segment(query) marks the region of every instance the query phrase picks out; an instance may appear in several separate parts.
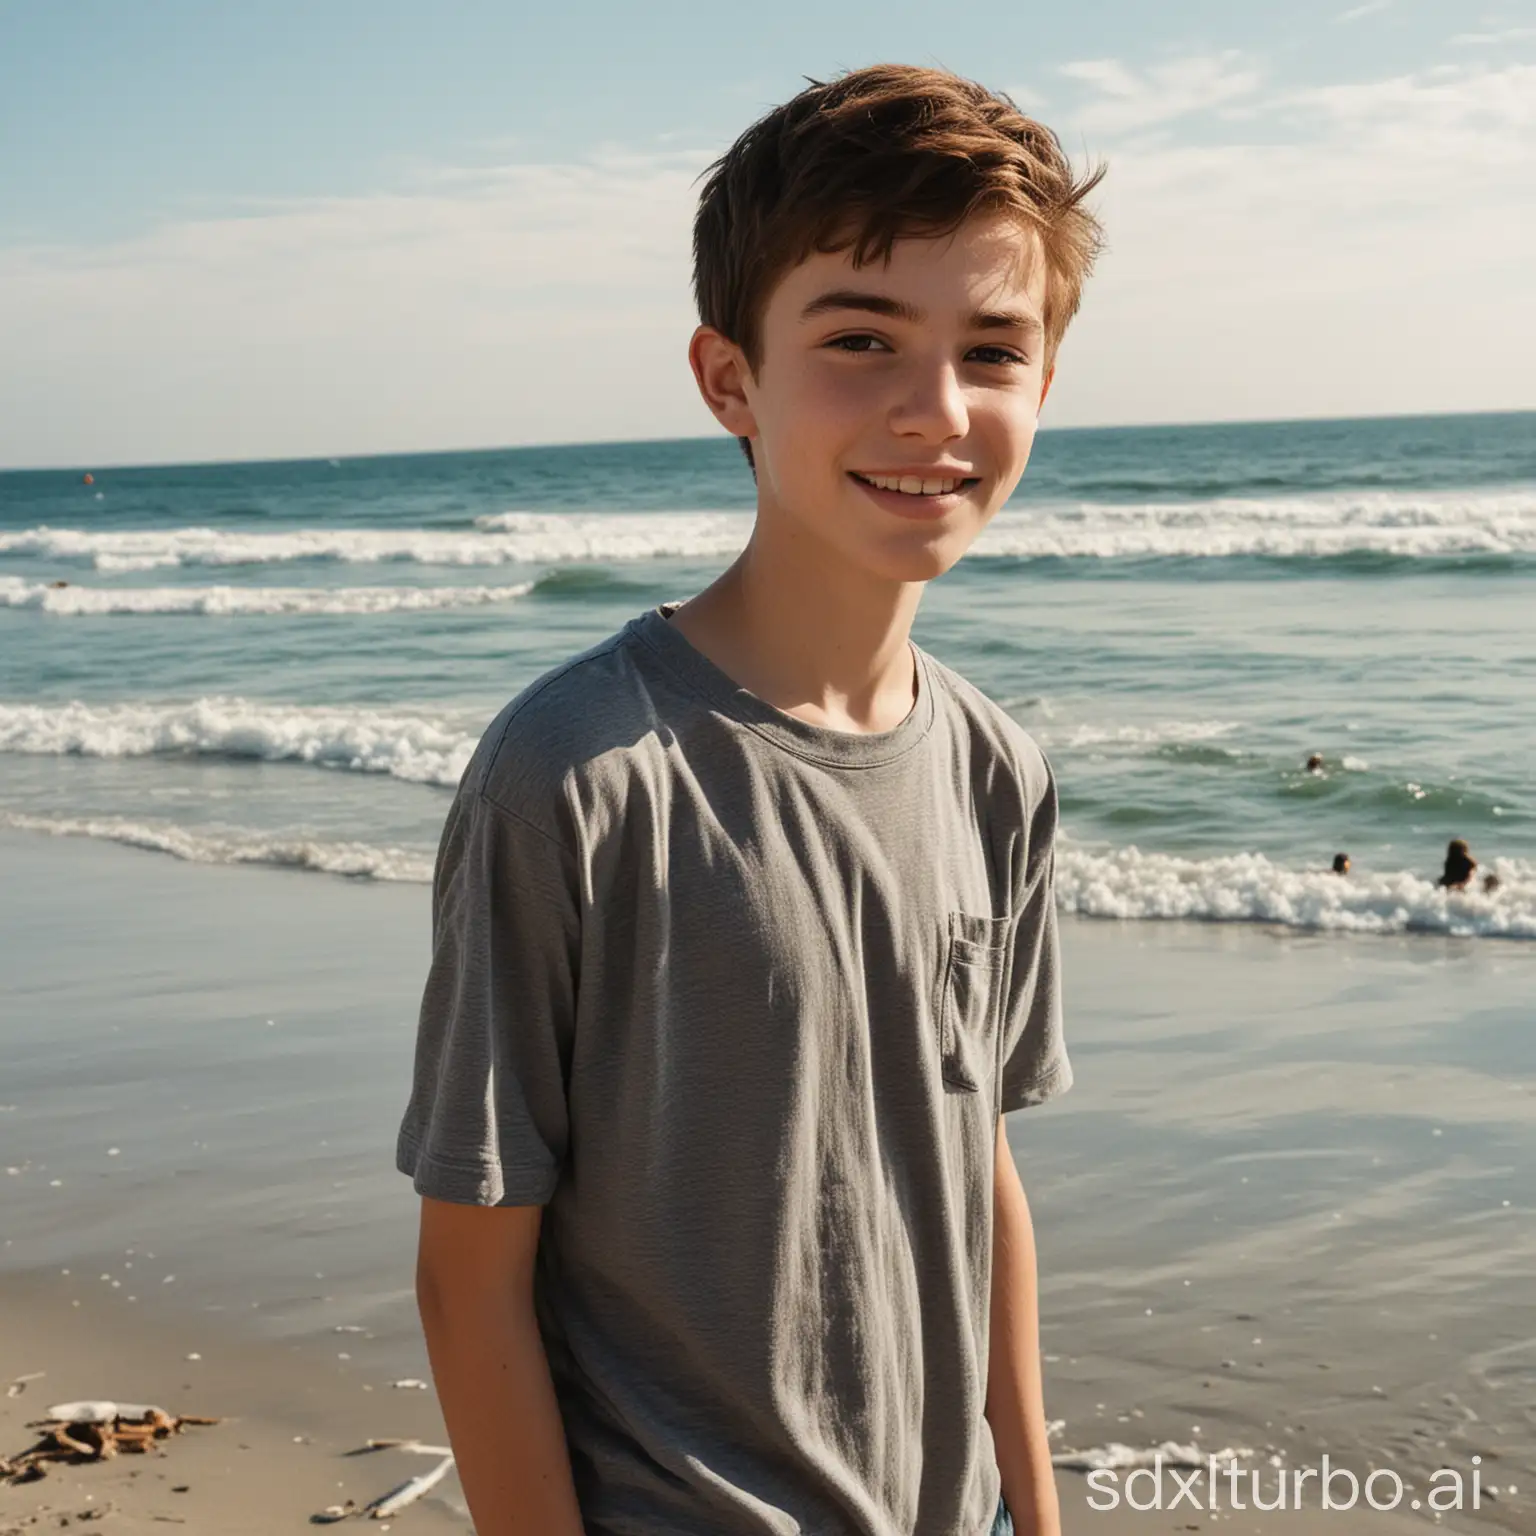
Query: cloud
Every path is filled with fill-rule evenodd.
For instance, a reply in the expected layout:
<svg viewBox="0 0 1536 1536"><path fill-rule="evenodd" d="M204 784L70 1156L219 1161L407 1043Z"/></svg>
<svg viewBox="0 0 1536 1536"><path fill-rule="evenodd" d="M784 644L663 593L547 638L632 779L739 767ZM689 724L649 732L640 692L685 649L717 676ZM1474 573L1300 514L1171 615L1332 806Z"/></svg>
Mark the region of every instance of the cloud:
<svg viewBox="0 0 1536 1536"><path fill-rule="evenodd" d="M1084 133L1114 135L1159 126L1248 96L1258 88L1261 76L1233 50L1216 54L1194 55L1157 64L1139 72L1113 58L1077 61L1059 67L1062 75L1097 92L1097 97L1079 109L1075 123Z"/></svg>
<svg viewBox="0 0 1536 1536"><path fill-rule="evenodd" d="M489 169L433 168L392 192L251 205L232 216L183 221L111 245L0 246L0 464L90 463L356 452L714 432L687 370L691 218L706 151L639 153L613 148L569 164L515 162ZM1047 419L1060 424L1536 406L1536 319L1527 274L1536 268L1536 64L1468 63L1307 89L1267 86L1260 62L1222 53L1138 68L1111 58L1072 64L1065 76L1080 98L1051 111L1051 126L1110 159L1099 201L1110 245L1067 340Z"/></svg>
<svg viewBox="0 0 1536 1536"><path fill-rule="evenodd" d="M1313 89L1257 91L1246 99L1242 118L1176 141L1133 133L1083 135L1110 163L1100 202L1110 246L1066 343L1052 404L1059 420L1159 420L1536 406L1536 389L1524 360L1536 346L1536 321L1524 273L1536 268L1536 65L1449 67ZM1101 98L1091 97L1058 127L1103 121Z"/></svg>
<svg viewBox="0 0 1536 1536"><path fill-rule="evenodd" d="M1536 26L1512 26L1498 29L1460 33L1452 36L1449 40L1451 46L1501 46L1511 43L1536 39Z"/></svg>
<svg viewBox="0 0 1536 1536"><path fill-rule="evenodd" d="M1336 15L1333 19L1335 24L1347 24L1384 11L1390 7L1394 0L1364 0L1364 3L1359 4Z"/></svg>
<svg viewBox="0 0 1536 1536"><path fill-rule="evenodd" d="M691 324L689 236L702 153L639 155L611 151L580 162L436 171L401 192L251 206L238 216L170 223L141 238L106 245L0 248L0 287L10 298L0 315L0 463L386 450L428 442L469 445L653 431L658 400L695 431L708 428L686 411L693 391L684 355Z"/></svg>

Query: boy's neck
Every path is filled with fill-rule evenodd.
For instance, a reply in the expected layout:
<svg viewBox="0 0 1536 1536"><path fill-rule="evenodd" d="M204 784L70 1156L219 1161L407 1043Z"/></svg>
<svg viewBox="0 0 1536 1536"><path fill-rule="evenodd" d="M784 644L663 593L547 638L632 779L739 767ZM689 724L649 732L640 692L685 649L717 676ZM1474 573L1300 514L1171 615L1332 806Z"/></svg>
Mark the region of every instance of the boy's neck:
<svg viewBox="0 0 1536 1536"><path fill-rule="evenodd" d="M849 567L833 549L792 526L760 517L746 549L712 584L677 610L671 621L686 639L740 686L772 706L811 724L859 735L893 730L912 711L917 691L916 667L908 636L925 584L888 581Z"/></svg>

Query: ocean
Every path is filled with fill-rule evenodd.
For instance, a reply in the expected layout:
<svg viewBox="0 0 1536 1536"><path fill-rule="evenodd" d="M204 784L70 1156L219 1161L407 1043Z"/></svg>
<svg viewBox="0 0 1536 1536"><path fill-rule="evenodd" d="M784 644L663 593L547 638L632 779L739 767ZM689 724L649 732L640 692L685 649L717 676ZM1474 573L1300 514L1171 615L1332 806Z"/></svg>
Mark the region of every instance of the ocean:
<svg viewBox="0 0 1536 1536"><path fill-rule="evenodd" d="M913 637L985 690L1035 736L1053 763L1063 797L1057 900L1083 918L1261 923L1342 935L1399 932L1536 940L1536 413L1424 418L1043 431L1021 488L964 560L926 593ZM735 444L717 439L219 465L0 473L0 824L31 833L102 839L202 863L279 865L361 880L426 881L450 793L487 721L526 682L653 604L702 589L747 539L754 487ZM1435 886L1448 839L1460 837L1481 864L1472 888L1450 894ZM1347 878L1329 872L1339 851L1353 860Z"/></svg>

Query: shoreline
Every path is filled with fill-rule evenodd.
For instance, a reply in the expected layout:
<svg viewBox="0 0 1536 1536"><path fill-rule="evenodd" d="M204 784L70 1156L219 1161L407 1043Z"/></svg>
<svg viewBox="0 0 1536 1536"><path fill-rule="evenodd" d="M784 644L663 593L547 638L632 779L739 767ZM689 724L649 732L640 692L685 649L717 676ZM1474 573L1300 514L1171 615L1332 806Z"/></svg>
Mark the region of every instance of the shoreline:
<svg viewBox="0 0 1536 1536"><path fill-rule="evenodd" d="M1519 891L1533 867L1526 860L1492 856L1487 871L1505 882L1496 895L1474 887L1445 893L1423 872L1394 868L1354 874L1344 881L1323 865L1294 869L1261 853L1209 854L1200 858L1129 849L1103 850L1065 839L1058 850L1057 889L1061 920L1129 928L1186 924L1281 935L1403 939L1501 940L1518 945L1536 942L1536 911ZM109 815L55 817L0 811L0 837L89 842L156 854L191 866L329 875L355 882L430 887L436 843L368 843L335 835L318 837L242 827L192 828L174 823Z"/></svg>

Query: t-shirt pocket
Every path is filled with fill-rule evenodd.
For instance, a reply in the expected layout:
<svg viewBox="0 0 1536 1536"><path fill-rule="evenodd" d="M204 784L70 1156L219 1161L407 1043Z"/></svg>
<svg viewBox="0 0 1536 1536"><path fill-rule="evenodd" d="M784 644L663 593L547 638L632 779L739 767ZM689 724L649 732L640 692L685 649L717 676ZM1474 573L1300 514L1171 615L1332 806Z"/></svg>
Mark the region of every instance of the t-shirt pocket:
<svg viewBox="0 0 1536 1536"><path fill-rule="evenodd" d="M998 1018L1004 979L1010 918L987 918L951 911L937 1002L941 1076L947 1091L979 1093L984 1083L992 1083L996 1072Z"/></svg>

